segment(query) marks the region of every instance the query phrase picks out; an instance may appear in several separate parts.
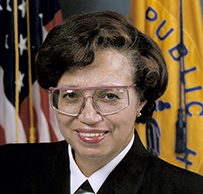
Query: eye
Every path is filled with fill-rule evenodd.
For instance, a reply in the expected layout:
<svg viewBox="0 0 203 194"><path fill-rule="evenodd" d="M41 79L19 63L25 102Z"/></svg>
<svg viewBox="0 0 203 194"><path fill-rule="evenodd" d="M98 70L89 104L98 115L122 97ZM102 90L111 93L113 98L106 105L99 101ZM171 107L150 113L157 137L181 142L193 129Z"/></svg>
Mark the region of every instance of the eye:
<svg viewBox="0 0 203 194"><path fill-rule="evenodd" d="M122 95L121 95L122 93L118 91L120 90L114 89L100 89L102 90L97 90L96 95L94 96L96 96L98 100L105 102L116 102L116 101L121 99Z"/></svg>
<svg viewBox="0 0 203 194"><path fill-rule="evenodd" d="M70 90L66 90L62 92L62 97L64 100L71 101L80 99L81 96L79 92L77 91Z"/></svg>
<svg viewBox="0 0 203 194"><path fill-rule="evenodd" d="M70 98L76 98L78 96L77 93L71 92L69 92L65 94L64 93L63 98L67 98L65 97Z"/></svg>
<svg viewBox="0 0 203 194"><path fill-rule="evenodd" d="M119 96L113 93L106 92L101 94L98 96L98 100L99 99L103 101L109 102L112 101L110 102L118 100L120 99Z"/></svg>
<svg viewBox="0 0 203 194"><path fill-rule="evenodd" d="M104 97L110 100L114 99L118 99L120 98L116 95L112 93L107 93Z"/></svg>

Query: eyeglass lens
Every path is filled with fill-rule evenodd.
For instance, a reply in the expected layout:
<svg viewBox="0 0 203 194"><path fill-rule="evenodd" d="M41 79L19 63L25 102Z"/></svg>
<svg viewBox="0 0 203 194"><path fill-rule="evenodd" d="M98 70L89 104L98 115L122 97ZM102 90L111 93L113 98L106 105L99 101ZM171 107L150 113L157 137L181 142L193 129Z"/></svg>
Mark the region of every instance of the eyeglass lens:
<svg viewBox="0 0 203 194"><path fill-rule="evenodd" d="M85 102L85 98L92 97L94 106L101 114L105 115L110 114L121 111L122 110L126 108L129 104L129 99L128 90L125 88L111 88L109 89L97 89L94 94L93 96L83 96L83 92L80 90L54 90L52 93L52 104L53 108L59 112L69 115L74 116L78 115Z"/></svg>

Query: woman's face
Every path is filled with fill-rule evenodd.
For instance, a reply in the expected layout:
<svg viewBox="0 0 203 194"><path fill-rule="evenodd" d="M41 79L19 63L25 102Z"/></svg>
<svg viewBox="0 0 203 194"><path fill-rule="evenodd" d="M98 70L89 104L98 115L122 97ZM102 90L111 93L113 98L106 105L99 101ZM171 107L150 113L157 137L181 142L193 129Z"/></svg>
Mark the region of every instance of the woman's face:
<svg viewBox="0 0 203 194"><path fill-rule="evenodd" d="M88 98L84 108L78 116L68 116L60 113L56 113L59 126L62 134L66 140L72 147L75 151L75 156L76 160L91 159L98 159L103 162L104 165L110 161L126 147L130 141L133 135L136 116L141 110L144 104L142 101L141 103L139 97L134 88L128 88L129 94L130 105L125 109L114 114L103 116L96 111L92 103L92 98ZM59 81L57 87L63 87L74 86L81 87L104 86L113 86L132 85L132 71L131 65L127 57L115 50L104 50L102 51L96 51L94 62L83 69L78 70L74 72L65 72ZM101 135L93 140L87 135L91 133L98 135ZM93 95L94 91L90 90L85 92L85 95Z"/></svg>

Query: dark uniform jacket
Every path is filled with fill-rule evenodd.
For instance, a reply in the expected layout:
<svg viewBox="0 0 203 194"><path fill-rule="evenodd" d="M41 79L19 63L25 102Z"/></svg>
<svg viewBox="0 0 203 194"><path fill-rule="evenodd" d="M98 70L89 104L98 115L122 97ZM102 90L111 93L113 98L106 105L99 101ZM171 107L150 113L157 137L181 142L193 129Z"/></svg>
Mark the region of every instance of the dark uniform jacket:
<svg viewBox="0 0 203 194"><path fill-rule="evenodd" d="M54 143L28 144L11 144L0 146L0 194L70 194L70 175L68 151L68 144L64 141ZM203 194L203 177L194 173L182 169L174 166L150 154L143 146L136 132L133 145L127 154L108 177L98 192L98 194L178 194Z"/></svg>

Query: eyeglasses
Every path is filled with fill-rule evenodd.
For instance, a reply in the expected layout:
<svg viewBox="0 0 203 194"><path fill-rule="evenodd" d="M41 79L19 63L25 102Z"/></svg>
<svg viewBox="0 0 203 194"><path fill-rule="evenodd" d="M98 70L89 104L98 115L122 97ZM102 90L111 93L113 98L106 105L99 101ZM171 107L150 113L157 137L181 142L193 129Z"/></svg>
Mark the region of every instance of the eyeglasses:
<svg viewBox="0 0 203 194"><path fill-rule="evenodd" d="M102 115L108 115L116 113L123 110L129 106L129 95L128 88L136 87L136 83L132 85L126 86L111 86L89 87L62 87L48 88L51 92L51 105L54 110L63 114L70 116L77 116L82 110L85 106L86 101L89 97L92 98L93 105L96 110ZM84 93L89 90L95 90L94 94L92 95L88 95L84 96Z"/></svg>

